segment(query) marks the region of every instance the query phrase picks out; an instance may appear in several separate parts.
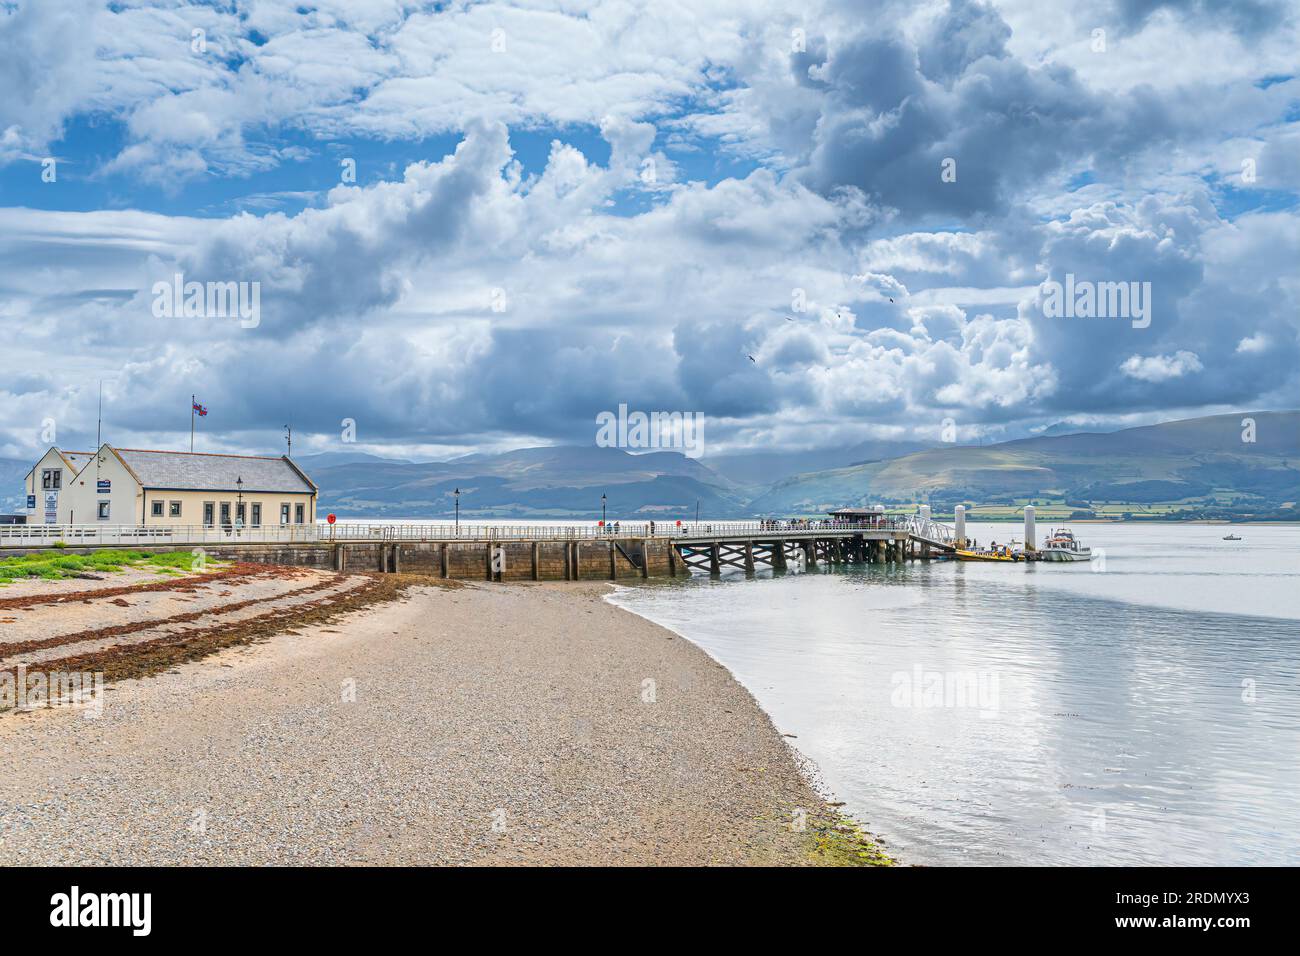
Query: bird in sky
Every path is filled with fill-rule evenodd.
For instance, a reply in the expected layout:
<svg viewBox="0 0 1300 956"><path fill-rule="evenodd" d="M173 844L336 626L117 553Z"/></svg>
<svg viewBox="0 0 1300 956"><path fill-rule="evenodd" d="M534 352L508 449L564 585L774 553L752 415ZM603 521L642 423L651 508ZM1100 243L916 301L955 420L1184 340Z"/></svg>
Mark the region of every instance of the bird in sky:
<svg viewBox="0 0 1300 956"><path fill-rule="evenodd" d="M748 357L751 362L756 364L756 359L751 355L746 356Z"/></svg>

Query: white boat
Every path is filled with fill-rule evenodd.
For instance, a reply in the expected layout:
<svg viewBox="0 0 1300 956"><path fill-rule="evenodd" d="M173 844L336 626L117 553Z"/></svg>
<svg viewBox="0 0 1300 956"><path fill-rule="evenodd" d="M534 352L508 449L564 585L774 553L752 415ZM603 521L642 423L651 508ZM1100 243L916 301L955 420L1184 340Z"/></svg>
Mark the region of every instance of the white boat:
<svg viewBox="0 0 1300 956"><path fill-rule="evenodd" d="M1090 548L1082 545L1069 529L1055 529L1038 552L1038 560L1051 561L1088 561L1091 556Z"/></svg>
<svg viewBox="0 0 1300 956"><path fill-rule="evenodd" d="M1243 539L1241 537L1231 533L1227 534L1229 535L1224 536L1222 540L1227 541L1239 541Z"/></svg>

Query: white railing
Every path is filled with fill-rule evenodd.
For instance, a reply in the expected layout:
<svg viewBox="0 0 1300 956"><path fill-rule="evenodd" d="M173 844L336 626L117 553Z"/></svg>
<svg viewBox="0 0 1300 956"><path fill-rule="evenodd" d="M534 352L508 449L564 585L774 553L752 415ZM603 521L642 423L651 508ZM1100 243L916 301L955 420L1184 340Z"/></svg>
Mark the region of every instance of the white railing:
<svg viewBox="0 0 1300 956"><path fill-rule="evenodd" d="M361 522L272 525L253 527L175 525L169 526L78 525L0 525L0 548L68 546L83 547L331 542L336 541L424 541L595 540L613 537L703 538L778 535L811 536L824 532L867 531L908 531L933 540L951 542L952 529L918 516L885 516L859 521L823 519L675 522L611 521L603 528L593 521L569 525L549 524L401 523Z"/></svg>
<svg viewBox="0 0 1300 956"><path fill-rule="evenodd" d="M952 526L946 525L918 514L908 517L906 530L918 537L945 544L952 545L955 540L955 532Z"/></svg>
<svg viewBox="0 0 1300 956"><path fill-rule="evenodd" d="M318 526L306 524L271 525L236 529L232 526L182 526L68 525L29 524L0 526L0 547L49 547L60 544L70 547L117 547L133 545L155 545L313 542L320 539Z"/></svg>

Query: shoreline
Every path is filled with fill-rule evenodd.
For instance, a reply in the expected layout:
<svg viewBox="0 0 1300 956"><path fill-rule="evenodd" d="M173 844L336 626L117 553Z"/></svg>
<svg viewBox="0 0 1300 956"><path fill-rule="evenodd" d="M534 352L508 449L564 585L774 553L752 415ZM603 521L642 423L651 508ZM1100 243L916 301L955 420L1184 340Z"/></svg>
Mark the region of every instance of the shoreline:
<svg viewBox="0 0 1300 956"><path fill-rule="evenodd" d="M280 608L273 627L251 608L248 620L221 625L234 635L228 644L152 637L152 648L180 646L147 669L121 663L98 720L59 710L0 714L0 753L14 770L0 785L0 819L11 838L0 845L2 863L66 864L847 865L893 862L816 790L799 765L804 760L730 671L689 640L610 602L605 582L447 586L409 575L384 575L402 579L399 592L334 613L320 600ZM79 633L79 626L58 627L59 614L93 612L92 600L5 612L21 626ZM116 615L157 614L172 597L156 590L114 606ZM167 627L218 630L221 600ZM177 585L191 602L236 589L226 579ZM139 620L122 628L142 632L140 648L153 633Z"/></svg>

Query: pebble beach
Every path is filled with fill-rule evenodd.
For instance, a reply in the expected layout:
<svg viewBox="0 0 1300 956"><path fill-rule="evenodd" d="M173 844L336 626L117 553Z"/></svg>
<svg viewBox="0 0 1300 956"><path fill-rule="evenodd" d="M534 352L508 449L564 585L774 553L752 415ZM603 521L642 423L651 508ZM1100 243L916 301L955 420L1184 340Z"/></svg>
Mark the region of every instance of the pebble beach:
<svg viewBox="0 0 1300 956"><path fill-rule="evenodd" d="M96 718L69 708L0 713L0 755L9 771L0 782L0 864L325 865L805 865L888 862L818 791L795 750L729 672L689 641L604 601L606 584L438 584L413 578L367 603L361 599L377 577L297 571L280 578L251 570L208 581L186 579L153 591L50 601L27 586L0 611L0 666L64 660L91 669L102 654L118 669ZM96 635L97 603L109 601L117 637ZM126 666L135 641L148 667ZM58 644L61 633L77 637L71 647ZM82 582L57 582L66 592Z"/></svg>

